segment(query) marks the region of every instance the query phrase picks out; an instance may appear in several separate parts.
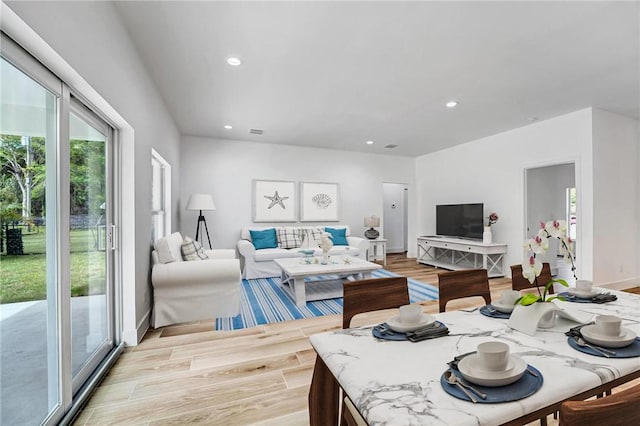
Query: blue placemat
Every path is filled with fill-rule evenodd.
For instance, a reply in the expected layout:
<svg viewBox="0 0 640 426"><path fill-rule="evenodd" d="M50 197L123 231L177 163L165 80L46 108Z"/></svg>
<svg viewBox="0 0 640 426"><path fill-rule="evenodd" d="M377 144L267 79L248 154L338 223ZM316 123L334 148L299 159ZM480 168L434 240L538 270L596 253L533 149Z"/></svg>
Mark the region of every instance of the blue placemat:
<svg viewBox="0 0 640 426"><path fill-rule="evenodd" d="M612 358L625 358L640 357L640 338L636 338L630 345L625 347L619 348L605 348L614 352L617 354L609 356ZM568 337L568 344L573 348L581 352L594 356L605 357L604 355L597 351L588 347L579 346L576 342L572 337Z"/></svg>
<svg viewBox="0 0 640 426"><path fill-rule="evenodd" d="M558 294L556 295L566 298L566 301L577 303L593 303L591 297L587 298L581 298L577 296L572 295L567 292L563 292Z"/></svg>
<svg viewBox="0 0 640 426"><path fill-rule="evenodd" d="M400 341L404 341L408 340L406 334L398 332L392 331L386 323L376 326L372 329L372 333L374 337L385 340Z"/></svg>
<svg viewBox="0 0 640 426"><path fill-rule="evenodd" d="M527 371L519 380L511 384L505 386L495 387L480 386L468 382L462 378L460 372L451 369L461 381L472 386L487 395L486 399L482 399L469 390L475 396L479 403L498 403L516 401L527 397L535 393L542 387L543 381L542 373L533 366L528 365L527 369L535 373L537 377ZM471 402L471 400L462 392L458 386L450 384L446 381L443 373L440 380L441 385L445 392L459 399Z"/></svg>
<svg viewBox="0 0 640 426"><path fill-rule="evenodd" d="M385 340L398 341L408 340L406 333L396 332L390 329L387 323L383 323L376 326L372 329L372 333L374 337ZM436 325L441 327L445 325L439 321L436 321Z"/></svg>
<svg viewBox="0 0 640 426"><path fill-rule="evenodd" d="M492 305L487 305L485 306L484 306L479 309L480 313L486 316L494 318L507 319L509 319L511 314L509 313L505 313L497 311ZM493 310L494 311L490 311L489 308Z"/></svg>

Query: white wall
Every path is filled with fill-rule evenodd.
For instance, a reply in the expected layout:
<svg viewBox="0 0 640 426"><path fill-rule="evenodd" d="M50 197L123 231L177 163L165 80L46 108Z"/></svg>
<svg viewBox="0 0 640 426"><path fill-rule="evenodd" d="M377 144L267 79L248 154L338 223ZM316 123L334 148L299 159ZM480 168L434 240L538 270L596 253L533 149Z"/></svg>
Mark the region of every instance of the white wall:
<svg viewBox="0 0 640 426"><path fill-rule="evenodd" d="M97 93L83 93L97 104L108 103L131 127L122 132L125 142L136 146L124 146L124 192L136 191L129 198L131 203L123 205L123 221L132 221L129 232L123 233L121 247L131 247L132 253L125 257L123 284L124 299L124 335L127 343L133 344L146 329L151 305L150 267L151 213L151 147L155 149L174 166L179 163L179 133L156 88L150 78L112 5L107 2L10 2L9 7L51 47L31 52L54 71L65 68L56 63L58 58L80 76ZM29 31L19 30L11 34L18 43L28 44ZM173 202L172 213L175 228L178 218L177 201ZM179 178L174 169L173 192L178 192Z"/></svg>
<svg viewBox="0 0 640 426"><path fill-rule="evenodd" d="M486 215L495 210L501 218L492 228L494 242L507 243L506 266L522 262L523 251L522 244L526 234L524 207L524 169L570 162L576 163L576 188L581 196L578 201L578 210L583 212L578 230L581 236L577 249L579 278L589 279L593 276L592 265L592 234L593 212L591 109L586 109L569 114L491 136L416 158L416 185L418 194L417 225L418 234L424 235L435 234L435 205L476 202L483 202Z"/></svg>
<svg viewBox="0 0 640 426"><path fill-rule="evenodd" d="M602 110L593 110L594 200L594 281L607 283L628 280L636 284L640 283L640 259L639 242L640 212L638 208L639 165L638 156L640 142L638 121Z"/></svg>
<svg viewBox="0 0 640 426"><path fill-rule="evenodd" d="M213 236L213 246L220 248L235 248L242 227L252 225L252 179L259 179L322 182L335 182L339 183L340 203L340 224L349 224L355 236L364 236L364 217L374 215L382 217L383 207L383 182L390 181L406 182L411 189L414 182L414 159L396 156L367 154L324 149L191 137L182 137L180 190L178 194L181 214L181 231L186 235L194 236L198 212L186 211L185 207L190 193L212 193L217 211L204 212L210 232ZM415 227L415 215L410 215L409 228ZM415 211L415 199L409 199L410 209ZM259 226L269 225L260 222Z"/></svg>

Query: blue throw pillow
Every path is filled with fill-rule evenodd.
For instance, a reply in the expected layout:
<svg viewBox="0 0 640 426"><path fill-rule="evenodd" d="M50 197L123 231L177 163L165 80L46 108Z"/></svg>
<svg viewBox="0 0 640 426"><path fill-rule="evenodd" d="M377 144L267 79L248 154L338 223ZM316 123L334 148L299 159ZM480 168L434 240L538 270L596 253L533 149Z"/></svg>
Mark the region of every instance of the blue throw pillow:
<svg viewBox="0 0 640 426"><path fill-rule="evenodd" d="M325 227L325 231L331 234L333 244L336 246L347 246L348 242L346 236L346 228L337 229Z"/></svg>
<svg viewBox="0 0 640 426"><path fill-rule="evenodd" d="M260 231L254 230L250 230L252 242L256 249L277 248L277 243L276 232L275 228L271 228L264 230Z"/></svg>

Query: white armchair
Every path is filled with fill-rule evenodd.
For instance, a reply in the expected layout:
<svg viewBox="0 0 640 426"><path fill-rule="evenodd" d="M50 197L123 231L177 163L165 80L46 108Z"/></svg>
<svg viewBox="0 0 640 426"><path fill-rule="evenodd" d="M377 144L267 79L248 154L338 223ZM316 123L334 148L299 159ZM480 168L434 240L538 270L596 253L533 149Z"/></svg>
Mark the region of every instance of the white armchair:
<svg viewBox="0 0 640 426"><path fill-rule="evenodd" d="M153 266L152 273L152 283L154 291L154 300L152 324L156 328L171 324L223 317L232 317L240 314L241 274L239 260L235 258L235 250L214 250L204 251L210 259L186 262L176 256L167 260L166 251L156 243L156 249L152 253ZM176 233L167 238L169 246L173 246L171 252L175 252L175 245L183 239Z"/></svg>

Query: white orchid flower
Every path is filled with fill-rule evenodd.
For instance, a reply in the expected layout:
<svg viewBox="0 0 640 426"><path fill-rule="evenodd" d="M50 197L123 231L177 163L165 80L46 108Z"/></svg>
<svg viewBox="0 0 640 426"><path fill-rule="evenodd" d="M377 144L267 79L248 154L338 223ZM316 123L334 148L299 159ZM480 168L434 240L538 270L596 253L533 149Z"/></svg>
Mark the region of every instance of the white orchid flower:
<svg viewBox="0 0 640 426"><path fill-rule="evenodd" d="M541 236L539 232L539 234L532 238L526 241L526 245L528 245L528 248L536 254L540 254L545 252L548 250L549 244L546 236Z"/></svg>
<svg viewBox="0 0 640 426"><path fill-rule="evenodd" d="M525 278L532 284L534 284L537 276L539 276L542 270L542 262L534 257L536 256L530 256L528 260L522 264L522 273Z"/></svg>
<svg viewBox="0 0 640 426"><path fill-rule="evenodd" d="M550 236L556 238L561 238L565 236L567 228L566 221L562 220L555 220L545 223L545 229Z"/></svg>

